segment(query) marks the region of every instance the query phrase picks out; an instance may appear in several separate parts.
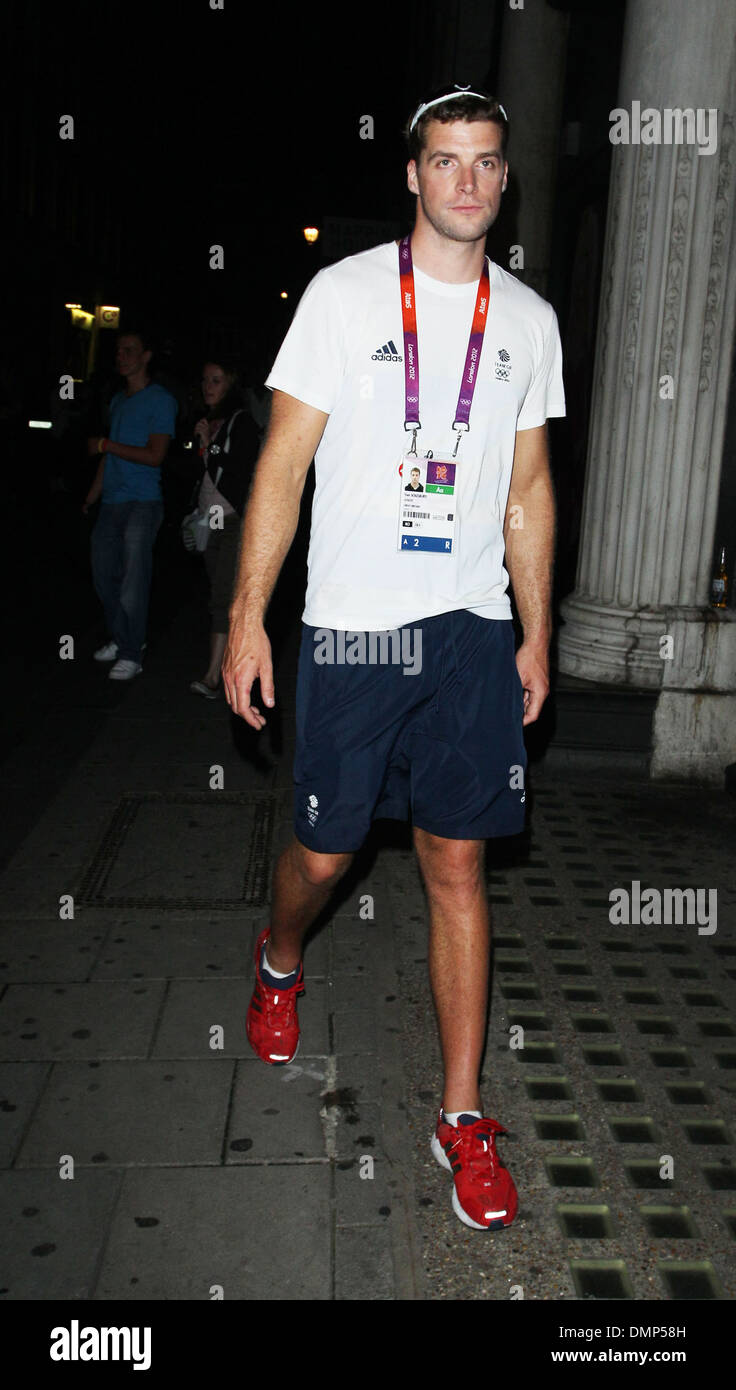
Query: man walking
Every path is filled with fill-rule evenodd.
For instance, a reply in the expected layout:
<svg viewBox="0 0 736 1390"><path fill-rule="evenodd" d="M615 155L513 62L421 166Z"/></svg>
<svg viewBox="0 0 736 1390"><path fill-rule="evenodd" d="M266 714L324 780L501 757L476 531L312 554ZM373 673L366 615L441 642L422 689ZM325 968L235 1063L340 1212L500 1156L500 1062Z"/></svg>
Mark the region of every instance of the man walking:
<svg viewBox="0 0 736 1390"><path fill-rule="evenodd" d="M163 518L161 467L175 431L177 404L171 393L150 380L148 369L152 353L144 335L134 332L119 335L115 367L125 381L125 389L117 393L110 404L110 436L88 440L89 453L100 455L100 463L83 508L84 512L102 496L101 506L91 539L91 557L94 585L104 609L109 641L94 653L96 661L114 661L109 675L112 680L129 680L142 672L141 657L146 634L154 542Z"/></svg>
<svg viewBox="0 0 736 1390"><path fill-rule="evenodd" d="M444 1064L444 1091L431 1149L453 1176L453 1210L470 1227L493 1230L511 1223L517 1211L517 1189L495 1150L500 1123L482 1115L478 1077L486 1029L489 963L489 915L483 879L484 841L523 830L525 753L522 725L536 721L547 694L554 509L545 420L564 413L559 332L552 307L485 256L485 235L497 216L507 179L507 117L502 105L485 94L456 88L438 93L417 109L408 125L408 187L418 200L413 234L320 270L303 296L267 383L273 392L272 417L247 510L223 676L231 708L258 730L266 720L250 696L256 677L267 709L275 704L270 646L264 628L265 611L298 522L298 502L313 455L316 471L308 581L297 685L294 836L275 869L269 926L259 936L247 1032L255 1052L270 1065L290 1062L299 1044L297 998L303 990L302 939L363 842L373 817L409 818L429 902L429 968ZM329 664L314 661L316 628L347 637L409 626L421 630L422 667L409 678L398 664ZM516 655L507 586L510 575L524 635ZM403 356L375 361L376 344L390 340L404 343Z"/></svg>

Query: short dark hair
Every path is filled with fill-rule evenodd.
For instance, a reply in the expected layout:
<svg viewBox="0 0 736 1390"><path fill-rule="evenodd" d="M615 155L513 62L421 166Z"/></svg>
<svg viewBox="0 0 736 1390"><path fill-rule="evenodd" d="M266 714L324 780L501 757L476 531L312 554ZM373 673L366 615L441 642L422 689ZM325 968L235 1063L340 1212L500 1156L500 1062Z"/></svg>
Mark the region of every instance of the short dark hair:
<svg viewBox="0 0 736 1390"><path fill-rule="evenodd" d="M409 158L419 162L422 151L426 145L426 130L430 121L450 122L460 120L468 122L491 121L501 128L501 151L505 160L509 136L509 122L501 103L495 98L488 95L466 94L451 96L446 86L427 97L427 102L437 102L423 113L411 131L410 126L413 115L408 119L403 132L408 146ZM447 101L437 100L446 95Z"/></svg>
<svg viewBox="0 0 736 1390"><path fill-rule="evenodd" d="M127 325L118 330L117 337L120 338L124 336L133 336L138 338L144 351L154 351L154 344L152 334L146 329L138 325L127 326Z"/></svg>

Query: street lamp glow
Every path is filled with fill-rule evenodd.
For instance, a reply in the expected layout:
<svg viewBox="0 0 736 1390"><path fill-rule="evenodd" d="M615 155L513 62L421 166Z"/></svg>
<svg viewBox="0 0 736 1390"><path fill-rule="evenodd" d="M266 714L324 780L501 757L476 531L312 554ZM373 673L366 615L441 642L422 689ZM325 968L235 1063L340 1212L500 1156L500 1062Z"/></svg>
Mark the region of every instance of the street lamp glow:
<svg viewBox="0 0 736 1390"><path fill-rule="evenodd" d="M79 310L82 306L78 303L66 303L64 307L71 310L74 309Z"/></svg>
<svg viewBox="0 0 736 1390"><path fill-rule="evenodd" d="M303 228L303 235L308 243L314 243L318 239L319 233L319 229L315 227L312 226Z"/></svg>
<svg viewBox="0 0 736 1390"><path fill-rule="evenodd" d="M95 315L97 323L100 328L119 329L120 306L106 305L95 305Z"/></svg>
<svg viewBox="0 0 736 1390"><path fill-rule="evenodd" d="M288 297L288 292L284 291L281 291L280 296L281 299L287 299Z"/></svg>

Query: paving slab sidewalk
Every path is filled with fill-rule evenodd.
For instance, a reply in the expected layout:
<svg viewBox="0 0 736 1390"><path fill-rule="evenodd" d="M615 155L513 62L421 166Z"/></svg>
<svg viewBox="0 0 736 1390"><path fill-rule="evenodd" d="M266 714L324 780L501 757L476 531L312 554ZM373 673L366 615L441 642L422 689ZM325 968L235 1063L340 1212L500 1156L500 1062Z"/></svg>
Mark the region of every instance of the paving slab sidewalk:
<svg viewBox="0 0 736 1390"><path fill-rule="evenodd" d="M205 703L188 692L207 642L201 615L186 608L154 647L142 675L107 712L96 735L14 855L0 881L0 1070L2 1129L0 1292L7 1299L210 1299L219 1286L227 1299L411 1300L424 1296L416 1238L392 926L380 872L372 874L370 918L355 879L313 936L306 958L306 993L300 1004L303 1043L293 1065L270 1069L255 1059L243 1031L257 935L265 921L273 859L290 835L290 775L296 627L284 649L277 687L283 719L276 744L237 725L223 700ZM86 654L91 692L107 676Z"/></svg>

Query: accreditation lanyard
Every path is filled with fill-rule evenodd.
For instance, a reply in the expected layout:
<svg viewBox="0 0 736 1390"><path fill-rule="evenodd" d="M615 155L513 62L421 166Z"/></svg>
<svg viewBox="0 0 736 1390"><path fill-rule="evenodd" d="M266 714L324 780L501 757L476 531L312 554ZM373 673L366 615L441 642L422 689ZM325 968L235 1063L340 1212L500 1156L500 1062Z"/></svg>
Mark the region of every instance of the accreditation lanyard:
<svg viewBox="0 0 736 1390"><path fill-rule="evenodd" d="M405 430L413 430L412 452L416 452L416 435L421 426L419 415L419 365L415 286L410 241L409 234L399 243L399 265L404 348L405 380ZM469 431L469 420L490 300L490 283L487 258L485 258L479 283L460 390L452 428L458 432L453 457L457 454L461 430Z"/></svg>

